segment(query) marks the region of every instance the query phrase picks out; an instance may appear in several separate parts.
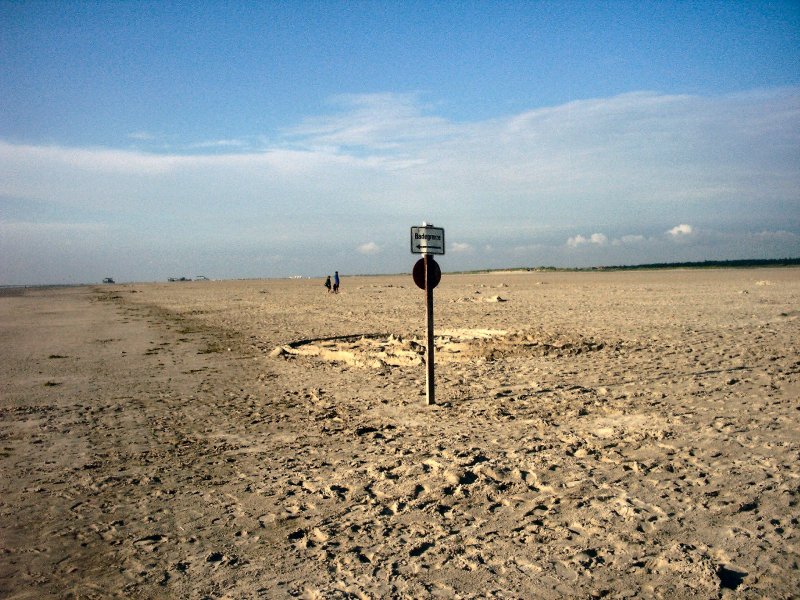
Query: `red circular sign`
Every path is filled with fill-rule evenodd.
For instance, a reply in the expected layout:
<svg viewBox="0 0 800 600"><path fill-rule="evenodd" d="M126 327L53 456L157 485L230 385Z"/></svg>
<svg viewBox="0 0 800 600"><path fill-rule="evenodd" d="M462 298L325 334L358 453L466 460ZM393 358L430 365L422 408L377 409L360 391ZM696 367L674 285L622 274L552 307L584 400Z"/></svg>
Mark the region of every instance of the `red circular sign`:
<svg viewBox="0 0 800 600"><path fill-rule="evenodd" d="M425 258L420 258L415 264L413 268L412 274L415 284L421 289L426 289L425 284ZM438 285L441 279L441 271L439 265L432 257L428 257L429 281L432 289Z"/></svg>

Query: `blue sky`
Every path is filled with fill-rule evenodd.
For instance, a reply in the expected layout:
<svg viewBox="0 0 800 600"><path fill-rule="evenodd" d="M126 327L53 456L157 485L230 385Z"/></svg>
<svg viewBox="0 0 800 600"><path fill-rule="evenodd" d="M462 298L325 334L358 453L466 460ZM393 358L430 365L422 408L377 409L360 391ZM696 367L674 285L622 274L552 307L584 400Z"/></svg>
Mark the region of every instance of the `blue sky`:
<svg viewBox="0 0 800 600"><path fill-rule="evenodd" d="M800 2L206 2L22 2L0 2L0 284L93 282L112 275L119 281L158 281L170 276L263 277L410 271L409 227L427 221L446 228L448 246L442 270L548 265L583 266L675 261L800 256Z"/></svg>

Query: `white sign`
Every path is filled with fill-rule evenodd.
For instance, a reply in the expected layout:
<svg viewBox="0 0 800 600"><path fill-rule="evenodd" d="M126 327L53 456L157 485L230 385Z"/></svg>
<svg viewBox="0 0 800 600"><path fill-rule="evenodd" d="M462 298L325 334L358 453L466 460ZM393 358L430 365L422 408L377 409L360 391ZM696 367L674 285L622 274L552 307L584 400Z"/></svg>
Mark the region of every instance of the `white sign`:
<svg viewBox="0 0 800 600"><path fill-rule="evenodd" d="M430 254L445 255L445 237L443 228L428 226L411 226L411 252L417 254Z"/></svg>

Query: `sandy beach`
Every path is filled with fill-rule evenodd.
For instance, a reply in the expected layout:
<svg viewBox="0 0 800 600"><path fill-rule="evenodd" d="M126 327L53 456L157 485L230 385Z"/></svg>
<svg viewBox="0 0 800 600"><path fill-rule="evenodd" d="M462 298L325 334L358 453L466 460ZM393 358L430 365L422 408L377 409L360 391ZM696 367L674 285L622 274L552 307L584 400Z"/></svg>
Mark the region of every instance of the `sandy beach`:
<svg viewBox="0 0 800 600"><path fill-rule="evenodd" d="M444 276L435 293L437 405L425 405L424 295L408 276L342 277L341 294L326 294L321 280L211 281L6 290L0 296L0 597L5 598L795 598L800 596L800 424L800 268L567 273L538 271Z"/></svg>

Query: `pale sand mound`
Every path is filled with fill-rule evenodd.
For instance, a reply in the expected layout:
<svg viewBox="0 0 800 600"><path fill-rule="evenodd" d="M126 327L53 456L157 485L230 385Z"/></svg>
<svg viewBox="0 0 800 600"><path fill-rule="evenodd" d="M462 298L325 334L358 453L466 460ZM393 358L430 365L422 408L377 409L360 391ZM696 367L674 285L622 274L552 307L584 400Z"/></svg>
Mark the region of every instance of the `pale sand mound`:
<svg viewBox="0 0 800 600"><path fill-rule="evenodd" d="M434 347L435 359L440 362L461 362L468 359L493 359L514 354L533 356L555 355L559 357L603 348L605 344L583 339L526 332L509 333L502 330L470 329L444 330L434 337ZM407 339L400 335L392 334L357 334L332 338L299 340L278 346L269 355L273 357L311 357L323 361L377 369L420 365L424 363L426 342L420 338Z"/></svg>
<svg viewBox="0 0 800 600"><path fill-rule="evenodd" d="M798 525L800 433L798 425L800 272L788 269L760 271L444 276L437 292L437 406L426 407L419 340L424 339L423 295L404 278L345 278L339 296L319 294L319 281L217 282L40 291L0 298L0 597L341 598L564 598L787 598L800 596ZM509 303L457 302L481 284L503 288Z"/></svg>

